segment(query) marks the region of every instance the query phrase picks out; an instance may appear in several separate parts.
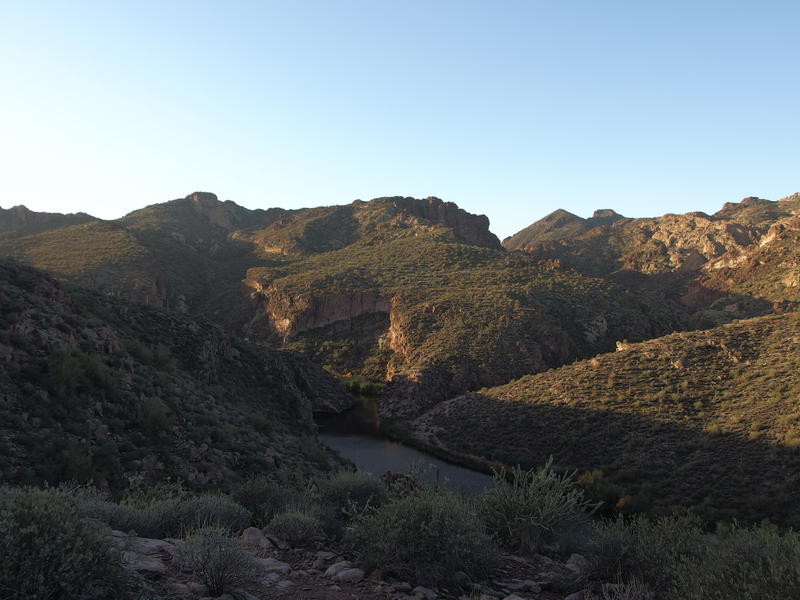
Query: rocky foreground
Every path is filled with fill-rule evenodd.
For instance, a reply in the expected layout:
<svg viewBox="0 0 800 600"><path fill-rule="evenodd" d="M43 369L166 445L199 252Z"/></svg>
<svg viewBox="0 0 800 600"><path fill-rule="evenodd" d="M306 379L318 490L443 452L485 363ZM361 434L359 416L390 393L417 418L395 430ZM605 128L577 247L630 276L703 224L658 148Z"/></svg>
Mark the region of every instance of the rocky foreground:
<svg viewBox="0 0 800 600"><path fill-rule="evenodd" d="M486 581L473 582L462 572L458 578L461 586L450 589L422 587L411 582L382 577L380 569L368 574L336 549L289 548L285 542L253 526L243 531L238 541L252 553L262 573L260 580L261 590L257 593L242 590L239 597L249 600L277 598L348 600L353 599L376 600L430 600L456 598L487 600L562 600L580 600L585 597L583 592L568 594L558 591L571 581L582 579L581 574L589 568L587 559L575 553L564 564L539 554L529 558L504 554L501 564ZM142 576L161 597L212 599L207 590L192 571L181 567L180 552L184 541L176 538L153 539L108 529L113 545L121 554L125 568ZM233 600L235 596L227 593L217 597L218 600Z"/></svg>

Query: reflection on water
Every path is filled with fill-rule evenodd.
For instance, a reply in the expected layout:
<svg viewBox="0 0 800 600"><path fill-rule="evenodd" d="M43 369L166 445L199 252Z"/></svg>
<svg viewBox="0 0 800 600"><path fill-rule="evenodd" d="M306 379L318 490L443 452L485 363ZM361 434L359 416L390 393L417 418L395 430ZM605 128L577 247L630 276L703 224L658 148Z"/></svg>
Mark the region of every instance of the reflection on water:
<svg viewBox="0 0 800 600"><path fill-rule="evenodd" d="M380 435L377 404L376 400L364 397L358 397L356 407L339 415L317 417L320 430L320 438L324 443L355 464L359 470L379 476L388 471L395 473L406 473L413 468L421 468L430 482L438 481L453 489L470 494L478 493L492 484L492 478L485 474L448 463L418 450L386 439Z"/></svg>

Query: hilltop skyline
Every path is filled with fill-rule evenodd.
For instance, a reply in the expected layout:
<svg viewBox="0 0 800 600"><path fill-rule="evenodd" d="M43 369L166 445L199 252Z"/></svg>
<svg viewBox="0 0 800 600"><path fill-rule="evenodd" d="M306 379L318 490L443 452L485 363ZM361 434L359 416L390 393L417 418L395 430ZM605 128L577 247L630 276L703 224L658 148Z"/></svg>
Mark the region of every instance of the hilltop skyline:
<svg viewBox="0 0 800 600"><path fill-rule="evenodd" d="M611 208L632 217L701 210L712 212L743 194L775 199L797 191L799 121L795 105L800 87L795 29L800 8L791 2L729 3L713 2L634 5L627 3L442 2L368 3L351 0L334 3L235 2L223 8L212 3L6 3L0 10L0 82L10 92L0 95L0 162L4 168L4 206L23 204L36 211L79 210L110 220L143 205L180 197L195 189L208 190L252 208L317 206L392 195L443 198L471 212L487 214L501 238L559 208L587 217L595 208Z"/></svg>

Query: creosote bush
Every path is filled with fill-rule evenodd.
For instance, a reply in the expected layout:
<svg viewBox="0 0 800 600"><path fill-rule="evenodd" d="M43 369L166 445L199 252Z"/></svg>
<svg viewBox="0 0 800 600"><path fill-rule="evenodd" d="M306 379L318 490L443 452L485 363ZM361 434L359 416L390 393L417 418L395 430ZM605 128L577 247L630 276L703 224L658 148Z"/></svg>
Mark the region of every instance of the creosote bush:
<svg viewBox="0 0 800 600"><path fill-rule="evenodd" d="M451 582L455 572L462 571L474 579L483 576L496 564L497 548L489 536L485 534L475 516L466 503L451 492L442 489L422 488L413 494L392 499L378 508L368 510L354 518L348 528L345 543L367 569L379 568L400 578L409 578L421 583L436 584Z"/></svg>
<svg viewBox="0 0 800 600"><path fill-rule="evenodd" d="M296 510L276 515L265 528L268 532L287 542L294 547L307 547L320 540L324 537L321 525L317 517L307 512Z"/></svg>
<svg viewBox="0 0 800 600"><path fill-rule="evenodd" d="M107 598L114 590L114 595L122 598L127 585L119 557L110 550L108 540L102 531L94 525L80 521L75 510L75 501L67 494L55 489L13 488L0 488L0 597L5 600L42 599L94 599Z"/></svg>
<svg viewBox="0 0 800 600"><path fill-rule="evenodd" d="M657 600L727 600L731 598L750 600L800 597L800 534L794 531L780 532L773 526L761 525L749 528L732 524L713 534L704 532L696 520L686 517L662 517L651 519L640 517L597 524L593 542L594 579L603 581L620 580L630 585L635 581L647 586Z"/></svg>
<svg viewBox="0 0 800 600"><path fill-rule="evenodd" d="M183 568L191 569L208 589L209 594L216 597L225 593L254 590L257 586L260 570L255 558L234 539L230 537L229 532L221 527L202 527L191 531L179 549L178 559Z"/></svg>
<svg viewBox="0 0 800 600"><path fill-rule="evenodd" d="M509 472L502 470L494 471L496 486L487 490L476 500L478 513L488 532L495 537L499 544L510 551L529 554L550 550L561 551L569 549L588 537L591 532L590 515L595 507L575 484L575 473L559 474L553 470L551 459L539 469L525 470L516 467Z"/></svg>
<svg viewBox="0 0 800 600"><path fill-rule="evenodd" d="M331 509L341 518L346 521L362 512L368 507L379 507L387 500L387 491L385 485L379 480L368 474L362 473L341 472L321 481L319 485L319 499L322 506Z"/></svg>
<svg viewBox="0 0 800 600"><path fill-rule="evenodd" d="M77 509L81 516L93 518L105 522L113 528L124 531L135 531L138 535L157 538L182 536L187 529L204 525L215 525L233 532L240 531L250 525L253 516L248 510L226 496L216 495L206 495L159 499L153 499L146 501L139 499L132 504L112 502L99 493L89 488L82 488L76 493Z"/></svg>
<svg viewBox="0 0 800 600"><path fill-rule="evenodd" d="M252 513L255 524L262 527L266 525L275 515L285 511L289 506L300 502L300 494L296 489L287 484L282 484L264 476L259 476L245 482L236 488L231 495L233 499Z"/></svg>

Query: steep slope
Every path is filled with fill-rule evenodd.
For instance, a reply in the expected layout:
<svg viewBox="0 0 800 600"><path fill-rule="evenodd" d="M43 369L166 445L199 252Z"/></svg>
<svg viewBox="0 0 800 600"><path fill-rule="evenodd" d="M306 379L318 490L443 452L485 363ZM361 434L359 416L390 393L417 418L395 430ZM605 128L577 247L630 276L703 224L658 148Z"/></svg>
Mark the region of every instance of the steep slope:
<svg viewBox="0 0 800 600"><path fill-rule="evenodd" d="M125 485L125 476L141 473L151 480L177 476L195 486L225 486L248 474L291 470L305 472L327 468L331 458L318 443L311 417L313 409L340 408L350 401L345 391L321 370L300 357L261 348L233 339L211 324L81 290L67 290L40 271L0 261L0 431L0 481L26 483L92 478L115 489Z"/></svg>
<svg viewBox="0 0 800 600"><path fill-rule="evenodd" d="M643 339L674 330L681 323L672 303L662 294L630 292L606 281L585 277L551 262L534 261L528 255L469 245L433 236L401 238L375 245L356 242L338 251L319 254L267 268L249 269L247 283L261 315L246 325L250 335L275 338L337 372L353 371L365 377L390 381L381 409L386 416L406 418L449 396L482 386L492 385L612 348L616 339Z"/></svg>
<svg viewBox="0 0 800 600"><path fill-rule="evenodd" d="M459 453L510 464L537 465L552 454L561 467L597 472L583 479L599 481L617 491L613 498L623 498L621 506L630 502L659 509L690 505L711 519L735 516L755 520L766 518L797 526L796 498L800 488L800 312L756 318L701 332L679 333L637 344L621 344L618 351L443 402L412 423L415 435L428 443Z"/></svg>

